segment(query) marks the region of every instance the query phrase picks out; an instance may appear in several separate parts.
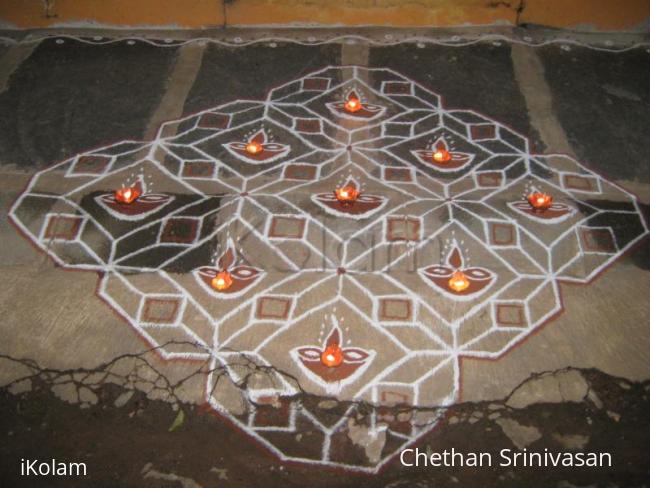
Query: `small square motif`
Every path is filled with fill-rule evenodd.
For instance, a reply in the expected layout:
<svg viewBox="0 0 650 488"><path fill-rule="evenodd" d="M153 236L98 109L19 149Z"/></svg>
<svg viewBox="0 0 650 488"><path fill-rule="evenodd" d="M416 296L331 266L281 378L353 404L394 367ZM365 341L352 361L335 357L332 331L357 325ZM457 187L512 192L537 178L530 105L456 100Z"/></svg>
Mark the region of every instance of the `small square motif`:
<svg viewBox="0 0 650 488"><path fill-rule="evenodd" d="M382 124L382 135L389 137L393 136L400 137L411 137L412 125L407 123L391 123L387 122L387 123Z"/></svg>
<svg viewBox="0 0 650 488"><path fill-rule="evenodd" d="M389 217L387 220L387 240L392 241L420 241L420 221L421 220L409 217Z"/></svg>
<svg viewBox="0 0 650 488"><path fill-rule="evenodd" d="M330 78L314 77L312 78L307 78L303 80L302 86L303 90L312 91L324 91L329 88Z"/></svg>
<svg viewBox="0 0 650 488"><path fill-rule="evenodd" d="M297 132L310 133L321 133L321 121L318 119L297 119L295 124Z"/></svg>
<svg viewBox="0 0 650 488"><path fill-rule="evenodd" d="M167 243L181 243L186 244L195 242L198 236L198 220L194 218L184 217L172 217L167 220L164 225L160 237L160 242Z"/></svg>
<svg viewBox="0 0 650 488"><path fill-rule="evenodd" d="M593 178L576 175L563 175L563 186L568 189L587 192L594 192L598 190L592 183Z"/></svg>
<svg viewBox="0 0 650 488"><path fill-rule="evenodd" d="M202 128L217 129L224 129L228 127L230 122L230 116L225 114L211 113L204 113L200 118L198 123L198 127Z"/></svg>
<svg viewBox="0 0 650 488"><path fill-rule="evenodd" d="M411 301L407 299L392 298L380 299L380 320L389 321L409 321L411 318Z"/></svg>
<svg viewBox="0 0 650 488"><path fill-rule="evenodd" d="M477 124L470 127L470 135L473 140L479 140L496 139L496 129L494 125L490 124Z"/></svg>
<svg viewBox="0 0 650 488"><path fill-rule="evenodd" d="M260 297L257 301L255 316L259 319L274 319L285 320L287 319L292 301L288 298L280 297L270 297L266 296L264 297Z"/></svg>
<svg viewBox="0 0 650 488"><path fill-rule="evenodd" d="M316 178L317 171L317 167L312 165L304 164L291 164L286 167L284 173L284 178L291 180L312 180Z"/></svg>
<svg viewBox="0 0 650 488"><path fill-rule="evenodd" d="M506 223L498 223L494 222L490 224L490 228L491 244L499 246L505 246L514 245L516 242L516 230L512 224Z"/></svg>
<svg viewBox="0 0 650 488"><path fill-rule="evenodd" d="M526 321L524 307L518 304L506 304L500 303L496 305L496 317L497 325L513 327L526 327Z"/></svg>
<svg viewBox="0 0 650 488"><path fill-rule="evenodd" d="M397 168L389 167L384 169L384 177L387 181L408 182L412 181L412 173L410 169L406 168Z"/></svg>
<svg viewBox="0 0 650 488"><path fill-rule="evenodd" d="M84 156L80 156L75 163L71 172L78 174L100 174L104 173L111 160L109 157L96 155L88 155Z"/></svg>
<svg viewBox="0 0 650 488"><path fill-rule="evenodd" d="M383 91L387 94L402 95L408 95L412 93L412 84L409 82L394 81L390 82L386 82L383 87Z"/></svg>
<svg viewBox="0 0 650 488"><path fill-rule="evenodd" d="M188 178L201 178L208 179L212 178L215 172L215 164L210 161L189 161L184 163L183 169L182 176Z"/></svg>
<svg viewBox="0 0 650 488"><path fill-rule="evenodd" d="M482 187L492 188L501 186L503 178L503 174L499 172L482 172L477 174L477 181L479 186Z"/></svg>
<svg viewBox="0 0 650 488"><path fill-rule="evenodd" d="M76 239L79 233L83 219L82 217L76 216L50 215L47 220L46 229L44 235L44 239L55 239L71 241Z"/></svg>
<svg viewBox="0 0 650 488"><path fill-rule="evenodd" d="M144 304L141 321L145 322L163 324L172 324L175 322L180 305L180 299L174 298L155 298L147 297Z"/></svg>
<svg viewBox="0 0 650 488"><path fill-rule="evenodd" d="M405 389L400 391L395 387L390 390L386 389L382 389L379 393L380 402L382 406L408 405L412 403L412 392Z"/></svg>
<svg viewBox="0 0 650 488"><path fill-rule="evenodd" d="M581 228L580 233L583 248L585 252L604 253L612 254L616 252L617 248L612 233L609 228Z"/></svg>
<svg viewBox="0 0 650 488"><path fill-rule="evenodd" d="M305 226L305 219L292 217L275 216L272 220L269 232L269 237L284 238L298 239L303 238Z"/></svg>

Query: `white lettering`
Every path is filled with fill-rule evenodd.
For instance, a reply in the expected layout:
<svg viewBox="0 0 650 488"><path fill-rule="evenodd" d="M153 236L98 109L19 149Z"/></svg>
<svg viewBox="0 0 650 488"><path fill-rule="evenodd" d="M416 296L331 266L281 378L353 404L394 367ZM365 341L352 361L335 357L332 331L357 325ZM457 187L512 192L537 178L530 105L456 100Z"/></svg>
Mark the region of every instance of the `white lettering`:
<svg viewBox="0 0 650 488"><path fill-rule="evenodd" d="M412 462L411 464L406 463L404 459L404 455L408 452L412 453L413 451L413 449L406 449L402 451L400 455L400 461L403 466L413 466ZM85 465L84 467L84 475L85 473Z"/></svg>
<svg viewBox="0 0 650 488"><path fill-rule="evenodd" d="M21 458L21 465L20 474L23 476L46 476L50 475L61 476L87 476L87 467L85 463L71 462L69 463L57 461L56 459L52 459L47 462L42 462L39 460L32 460Z"/></svg>

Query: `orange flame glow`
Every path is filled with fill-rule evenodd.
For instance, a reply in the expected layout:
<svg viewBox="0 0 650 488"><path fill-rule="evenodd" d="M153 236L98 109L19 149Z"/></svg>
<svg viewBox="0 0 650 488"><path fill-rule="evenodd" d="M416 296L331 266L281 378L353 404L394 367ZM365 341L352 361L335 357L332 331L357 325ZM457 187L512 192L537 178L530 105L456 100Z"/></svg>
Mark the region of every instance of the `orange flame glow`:
<svg viewBox="0 0 650 488"><path fill-rule="evenodd" d="M211 285L214 289L218 291L222 291L226 290L231 286L233 282L232 277L227 271L222 271L217 274L211 281Z"/></svg>
<svg viewBox="0 0 650 488"><path fill-rule="evenodd" d="M528 196L528 201L535 211L542 211L546 210L552 206L553 200L552 196L539 192L534 192Z"/></svg>
<svg viewBox="0 0 650 488"><path fill-rule="evenodd" d="M115 200L120 203L129 204L135 201L140 195L140 191L135 187L124 187L114 192Z"/></svg>
<svg viewBox="0 0 650 488"><path fill-rule="evenodd" d="M352 203L357 199L359 195L359 191L355 187L351 186L343 186L343 187L336 189L334 193L336 197L339 202L348 204Z"/></svg>
<svg viewBox="0 0 650 488"><path fill-rule="evenodd" d="M343 361L343 354L341 349L338 344L331 344L325 349L321 355L321 361L325 366L332 367L336 367L340 365Z"/></svg>
<svg viewBox="0 0 650 488"><path fill-rule="evenodd" d="M470 285L469 281L465 274L458 270L458 271L454 272L448 283L450 289L456 292L461 292L467 289Z"/></svg>
<svg viewBox="0 0 650 488"><path fill-rule="evenodd" d="M260 153L263 149L263 148L261 144L255 141L250 141L246 146L246 151L250 154L256 154Z"/></svg>

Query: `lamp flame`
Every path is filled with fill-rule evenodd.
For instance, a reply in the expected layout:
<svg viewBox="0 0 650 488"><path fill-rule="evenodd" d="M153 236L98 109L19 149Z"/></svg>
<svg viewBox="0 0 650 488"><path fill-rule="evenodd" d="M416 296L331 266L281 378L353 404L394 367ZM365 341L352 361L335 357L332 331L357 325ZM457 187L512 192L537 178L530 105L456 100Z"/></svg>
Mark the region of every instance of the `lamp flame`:
<svg viewBox="0 0 650 488"><path fill-rule="evenodd" d="M362 107L362 105L360 101L354 94L350 94L344 106L347 111L353 113L359 111Z"/></svg>
<svg viewBox="0 0 650 488"><path fill-rule="evenodd" d="M450 289L456 292L461 292L465 290L470 286L470 282L464 273L457 269L453 274L449 280L448 285Z"/></svg>
<svg viewBox="0 0 650 488"><path fill-rule="evenodd" d="M354 203L359 196L360 192L353 186L347 185L340 188L338 188L334 191L337 200L343 204L350 204Z"/></svg>
<svg viewBox="0 0 650 488"><path fill-rule="evenodd" d="M529 203L533 208L536 211L542 212L549 209L553 202L552 196L544 193L538 192L534 192L529 195L528 200Z"/></svg>
<svg viewBox="0 0 650 488"><path fill-rule="evenodd" d="M129 204L135 201L141 194L139 189L135 187L123 187L115 191L115 200L120 203Z"/></svg>
<svg viewBox="0 0 650 488"><path fill-rule="evenodd" d="M443 141L440 141L437 145L434 153L433 154L433 158L436 162L441 163L445 163L451 160L452 156Z"/></svg>
<svg viewBox="0 0 650 488"><path fill-rule="evenodd" d="M231 274L226 271L220 271L211 281L211 285L214 289L218 291L222 291L226 290L233 284L233 280Z"/></svg>
<svg viewBox="0 0 650 488"><path fill-rule="evenodd" d="M340 365L343 361L343 353L339 345L335 343L328 346L324 350L321 355L321 361L325 366L330 367L336 367Z"/></svg>
<svg viewBox="0 0 650 488"><path fill-rule="evenodd" d="M246 151L250 154L257 154L261 152L263 148L261 144L255 141L250 141L246 146Z"/></svg>

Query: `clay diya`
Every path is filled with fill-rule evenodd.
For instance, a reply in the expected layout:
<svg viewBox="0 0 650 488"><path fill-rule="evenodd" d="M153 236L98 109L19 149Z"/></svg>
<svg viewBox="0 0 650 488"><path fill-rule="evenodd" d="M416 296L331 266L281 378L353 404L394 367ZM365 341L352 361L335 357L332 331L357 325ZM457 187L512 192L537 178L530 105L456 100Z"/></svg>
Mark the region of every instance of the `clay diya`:
<svg viewBox="0 0 650 488"><path fill-rule="evenodd" d="M263 145L258 142L253 140L249 142L246 146L246 152L252 155L254 155L260 153L263 149Z"/></svg>
<svg viewBox="0 0 650 488"><path fill-rule="evenodd" d="M534 192L529 195L527 199L533 210L537 212L543 212L547 210L552 206L553 202L552 196L544 193L538 192Z"/></svg>
<svg viewBox="0 0 650 488"><path fill-rule="evenodd" d="M545 224L558 223L567 219L576 213L576 209L567 204L554 201L551 195L538 191L534 191L524 200L508 203L509 207L528 218Z"/></svg>
<svg viewBox="0 0 650 488"><path fill-rule="evenodd" d="M351 184L352 185L346 185L340 188L338 188L334 191L335 199L343 205L350 205L354 203L358 198L360 194L355 185Z"/></svg>
<svg viewBox="0 0 650 488"><path fill-rule="evenodd" d="M451 154L448 150L443 141L441 141L435 149L435 151L433 154L433 160L437 163L445 163L449 162L452 158Z"/></svg>
<svg viewBox="0 0 650 488"><path fill-rule="evenodd" d="M383 114L386 108L382 106L374 104L362 103L358 94L353 89L344 101L338 102L331 102L326 104L329 110L333 113L349 119L362 119L371 120Z"/></svg>
<svg viewBox="0 0 650 488"><path fill-rule="evenodd" d="M454 246L447 257L445 264L426 267L420 271L425 278L439 290L445 294L450 295L458 299L469 299L486 290L495 280L495 276L493 272L481 267L465 267L462 255L457 245Z"/></svg>
<svg viewBox="0 0 650 488"><path fill-rule="evenodd" d="M332 367L337 367L342 363L344 358L343 353L341 347L337 344L332 344L323 351L321 355L321 361L325 366Z"/></svg>
<svg viewBox="0 0 650 488"><path fill-rule="evenodd" d="M114 197L116 202L123 204L129 204L135 201L140 196L141 192L137 187L133 186L134 187L123 187L115 191Z"/></svg>
<svg viewBox="0 0 650 488"><path fill-rule="evenodd" d="M472 154L454 151L450 151L448 145L442 136L429 149L421 150L414 150L410 152L424 164L434 166L436 170L443 172L454 172L459 171L466 167L472 162L474 155Z"/></svg>
<svg viewBox="0 0 650 488"><path fill-rule="evenodd" d="M230 142L223 145L229 153L241 160L250 163L264 164L274 161L286 155L290 150L290 145L268 142L268 137L264 129L261 129L245 142L238 141Z"/></svg>
<svg viewBox="0 0 650 488"><path fill-rule="evenodd" d="M461 271L458 270L453 273L451 278L449 279L448 284L449 288L455 292L459 293L465 290L470 286L470 282L466 275Z"/></svg>
<svg viewBox="0 0 650 488"><path fill-rule="evenodd" d="M238 295L246 291L260 276L262 271L254 267L246 265L236 265L236 251L233 242L229 239L227 248L217 261L217 266L203 266L194 271L195 276L198 281L210 290L225 297Z"/></svg>
<svg viewBox="0 0 650 488"><path fill-rule="evenodd" d="M113 192L100 195L94 198L96 202L114 217L120 220L141 220L154 213L174 200L174 196L162 194L147 193L142 178L139 178L135 185L123 187Z"/></svg>
<svg viewBox="0 0 650 488"><path fill-rule="evenodd" d="M353 113L358 111L362 109L362 105L359 99L351 95L351 97L350 95L345 103L344 107L348 112Z"/></svg>
<svg viewBox="0 0 650 488"><path fill-rule="evenodd" d="M350 347L342 347L342 337L339 327L334 325L322 348L311 346L296 348L296 356L304 367L323 381L327 383L335 383L346 379L350 377L369 361L371 355L363 349Z"/></svg>
<svg viewBox="0 0 650 488"><path fill-rule="evenodd" d="M210 282L210 284L215 290L220 291L224 291L228 289L233 283L233 279L231 274L226 271L222 271L217 274Z"/></svg>
<svg viewBox="0 0 650 488"><path fill-rule="evenodd" d="M324 193L313 195L312 200L329 213L339 216L354 218L366 218L382 208L386 204L387 199L381 196L364 194L360 192L358 183L351 178L346 184L330 193Z"/></svg>

